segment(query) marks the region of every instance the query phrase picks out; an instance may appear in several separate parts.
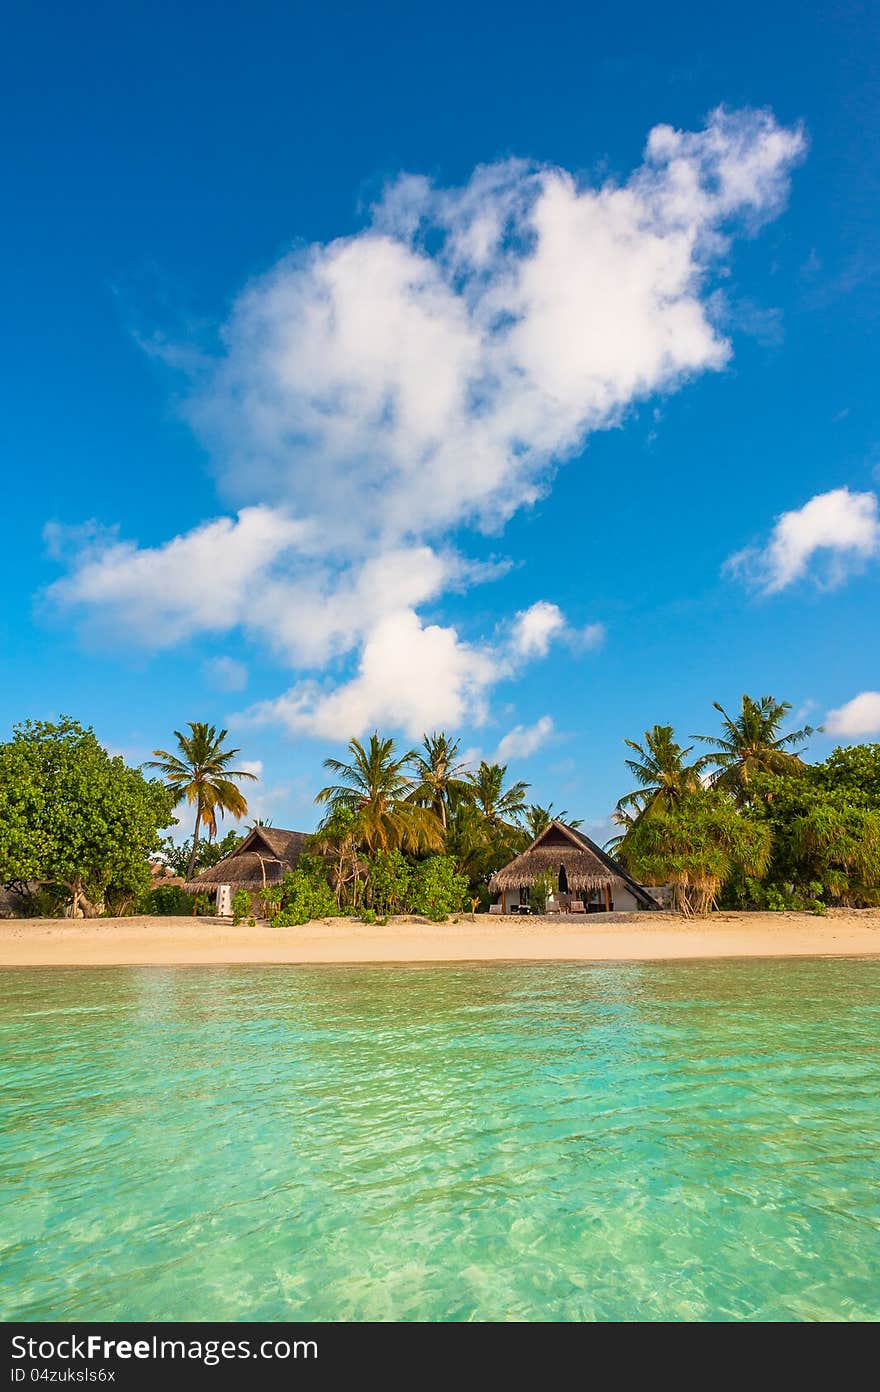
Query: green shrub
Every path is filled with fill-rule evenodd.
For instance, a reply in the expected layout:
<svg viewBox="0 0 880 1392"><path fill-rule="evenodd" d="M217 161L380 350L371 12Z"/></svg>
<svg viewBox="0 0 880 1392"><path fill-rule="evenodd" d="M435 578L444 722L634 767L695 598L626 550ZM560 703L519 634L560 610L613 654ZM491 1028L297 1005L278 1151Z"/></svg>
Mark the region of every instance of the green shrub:
<svg viewBox="0 0 880 1392"><path fill-rule="evenodd" d="M412 875L411 867L399 849L377 853L369 863L368 891L371 904L376 912L384 914L405 912L408 907Z"/></svg>
<svg viewBox="0 0 880 1392"><path fill-rule="evenodd" d="M366 924L374 924L376 921L376 916L375 912L372 908L364 907L360 914L360 921Z"/></svg>
<svg viewBox="0 0 880 1392"><path fill-rule="evenodd" d="M273 925L281 927L301 925L314 919L338 915L338 909L335 897L326 878L324 863L319 857L303 856L295 870L286 873L280 887L281 892L280 907L272 919Z"/></svg>
<svg viewBox="0 0 880 1392"><path fill-rule="evenodd" d="M421 862L416 868L413 878L413 890L412 901L414 910L436 922L442 922L452 913L461 911L466 907L469 885L467 877L459 872L453 858L441 855L434 855Z"/></svg>
<svg viewBox="0 0 880 1392"><path fill-rule="evenodd" d="M264 917L273 920L281 910L284 894L282 884L263 887L258 894Z"/></svg>
<svg viewBox="0 0 880 1392"><path fill-rule="evenodd" d="M547 900L557 890L557 875L548 869L536 877L529 890L529 903L533 912L541 914L545 912Z"/></svg>
<svg viewBox="0 0 880 1392"><path fill-rule="evenodd" d="M136 912L159 916L180 916L191 915L193 911L193 896L177 885L159 885L140 898L136 906Z"/></svg>
<svg viewBox="0 0 880 1392"><path fill-rule="evenodd" d="M231 904L234 924L239 925L247 918L251 916L252 911L251 906L251 900L249 892L244 889L239 889L233 894Z"/></svg>

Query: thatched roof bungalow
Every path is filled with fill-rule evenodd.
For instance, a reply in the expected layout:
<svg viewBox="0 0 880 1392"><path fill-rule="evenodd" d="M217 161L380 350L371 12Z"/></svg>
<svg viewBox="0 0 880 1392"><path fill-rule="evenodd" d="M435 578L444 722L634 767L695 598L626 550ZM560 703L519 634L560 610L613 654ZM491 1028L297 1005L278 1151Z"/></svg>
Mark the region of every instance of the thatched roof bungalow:
<svg viewBox="0 0 880 1392"><path fill-rule="evenodd" d="M655 910L661 907L652 895L634 880L622 866L583 833L554 819L525 851L493 875L489 883L490 892L500 896L500 912L517 912L527 903L530 888L540 876L550 871L559 887L548 903L548 909L564 912L577 905L576 911L633 911L639 909Z"/></svg>
<svg viewBox="0 0 880 1392"><path fill-rule="evenodd" d="M309 839L309 834L266 826L256 826L233 852L183 886L188 892L216 894L217 913L225 914L231 913L231 897L237 890L244 889L255 895L263 888L281 882L286 872L294 869Z"/></svg>

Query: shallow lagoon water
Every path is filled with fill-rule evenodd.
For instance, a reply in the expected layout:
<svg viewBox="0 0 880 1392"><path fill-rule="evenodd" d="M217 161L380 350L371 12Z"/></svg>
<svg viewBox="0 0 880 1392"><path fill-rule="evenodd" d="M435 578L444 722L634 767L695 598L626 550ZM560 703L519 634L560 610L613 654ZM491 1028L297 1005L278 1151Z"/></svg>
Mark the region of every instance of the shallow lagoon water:
<svg viewBox="0 0 880 1392"><path fill-rule="evenodd" d="M0 1316L9 1319L492 1319L876 1319L880 1313L880 969L878 961L790 960L704 963L346 968L210 968L7 971L0 979L0 1074L4 1122L0 1147Z"/></svg>

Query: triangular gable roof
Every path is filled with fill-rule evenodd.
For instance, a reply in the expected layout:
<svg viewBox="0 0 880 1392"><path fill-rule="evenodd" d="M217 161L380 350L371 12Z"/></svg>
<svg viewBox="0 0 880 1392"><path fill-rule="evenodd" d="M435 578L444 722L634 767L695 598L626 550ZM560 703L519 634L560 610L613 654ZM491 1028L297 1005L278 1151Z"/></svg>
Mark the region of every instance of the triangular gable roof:
<svg viewBox="0 0 880 1392"><path fill-rule="evenodd" d="M533 841L529 847L506 866L494 873L490 881L490 889L497 890L517 887L530 883L560 855L570 881L583 887L598 888L616 881L622 883L644 907L658 909L660 905L625 869L590 838L578 830L553 819ZM559 843L559 836L572 847L568 853Z"/></svg>
<svg viewBox="0 0 880 1392"><path fill-rule="evenodd" d="M258 887L265 883L271 884L280 881L286 871L294 868L309 839L309 834L290 830L265 826L255 826L234 851L187 883L185 887L195 891L212 889L221 884Z"/></svg>
<svg viewBox="0 0 880 1392"><path fill-rule="evenodd" d="M659 908L659 904L647 890L635 880L624 867L601 847L578 829L565 827L560 823L555 823L576 838L596 855L630 890L637 897L648 907Z"/></svg>

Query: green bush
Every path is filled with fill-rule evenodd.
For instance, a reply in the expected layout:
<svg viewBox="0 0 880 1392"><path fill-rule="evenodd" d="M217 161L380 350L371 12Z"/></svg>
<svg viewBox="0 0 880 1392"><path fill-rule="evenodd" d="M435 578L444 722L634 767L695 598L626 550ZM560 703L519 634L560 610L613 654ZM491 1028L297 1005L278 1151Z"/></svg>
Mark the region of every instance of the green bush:
<svg viewBox="0 0 880 1392"><path fill-rule="evenodd" d="M231 903L233 918L233 923L237 925L241 924L245 919L250 917L252 912L250 895L248 891L244 889L239 889L233 894Z"/></svg>
<svg viewBox="0 0 880 1392"><path fill-rule="evenodd" d="M384 914L405 912L408 908L412 875L411 867L399 849L377 853L369 863L369 875L368 890L372 907L378 913Z"/></svg>
<svg viewBox="0 0 880 1392"><path fill-rule="evenodd" d="M452 913L461 911L466 907L469 887L468 878L457 870L456 863L450 856L434 855L421 862L416 868L413 880L412 904L415 911L436 922L442 922Z"/></svg>
<svg viewBox="0 0 880 1392"><path fill-rule="evenodd" d="M149 891L144 900L139 901L136 911L158 916L180 916L191 915L193 911L193 896L177 885L160 885ZM144 902L146 907L140 907Z"/></svg>
<svg viewBox="0 0 880 1392"><path fill-rule="evenodd" d="M557 889L557 875L550 870L546 870L536 877L529 890L529 903L532 911L541 914L545 912L547 900Z"/></svg>
<svg viewBox="0 0 880 1392"><path fill-rule="evenodd" d="M335 897L326 878L324 863L317 856L302 856L295 870L286 873L280 886L281 892L280 908L272 920L273 926L284 927L301 925L314 919L338 915L338 909Z"/></svg>
<svg viewBox="0 0 880 1392"><path fill-rule="evenodd" d="M284 894L283 885L264 886L260 891L258 895L263 912L263 916L273 920L281 910Z"/></svg>

